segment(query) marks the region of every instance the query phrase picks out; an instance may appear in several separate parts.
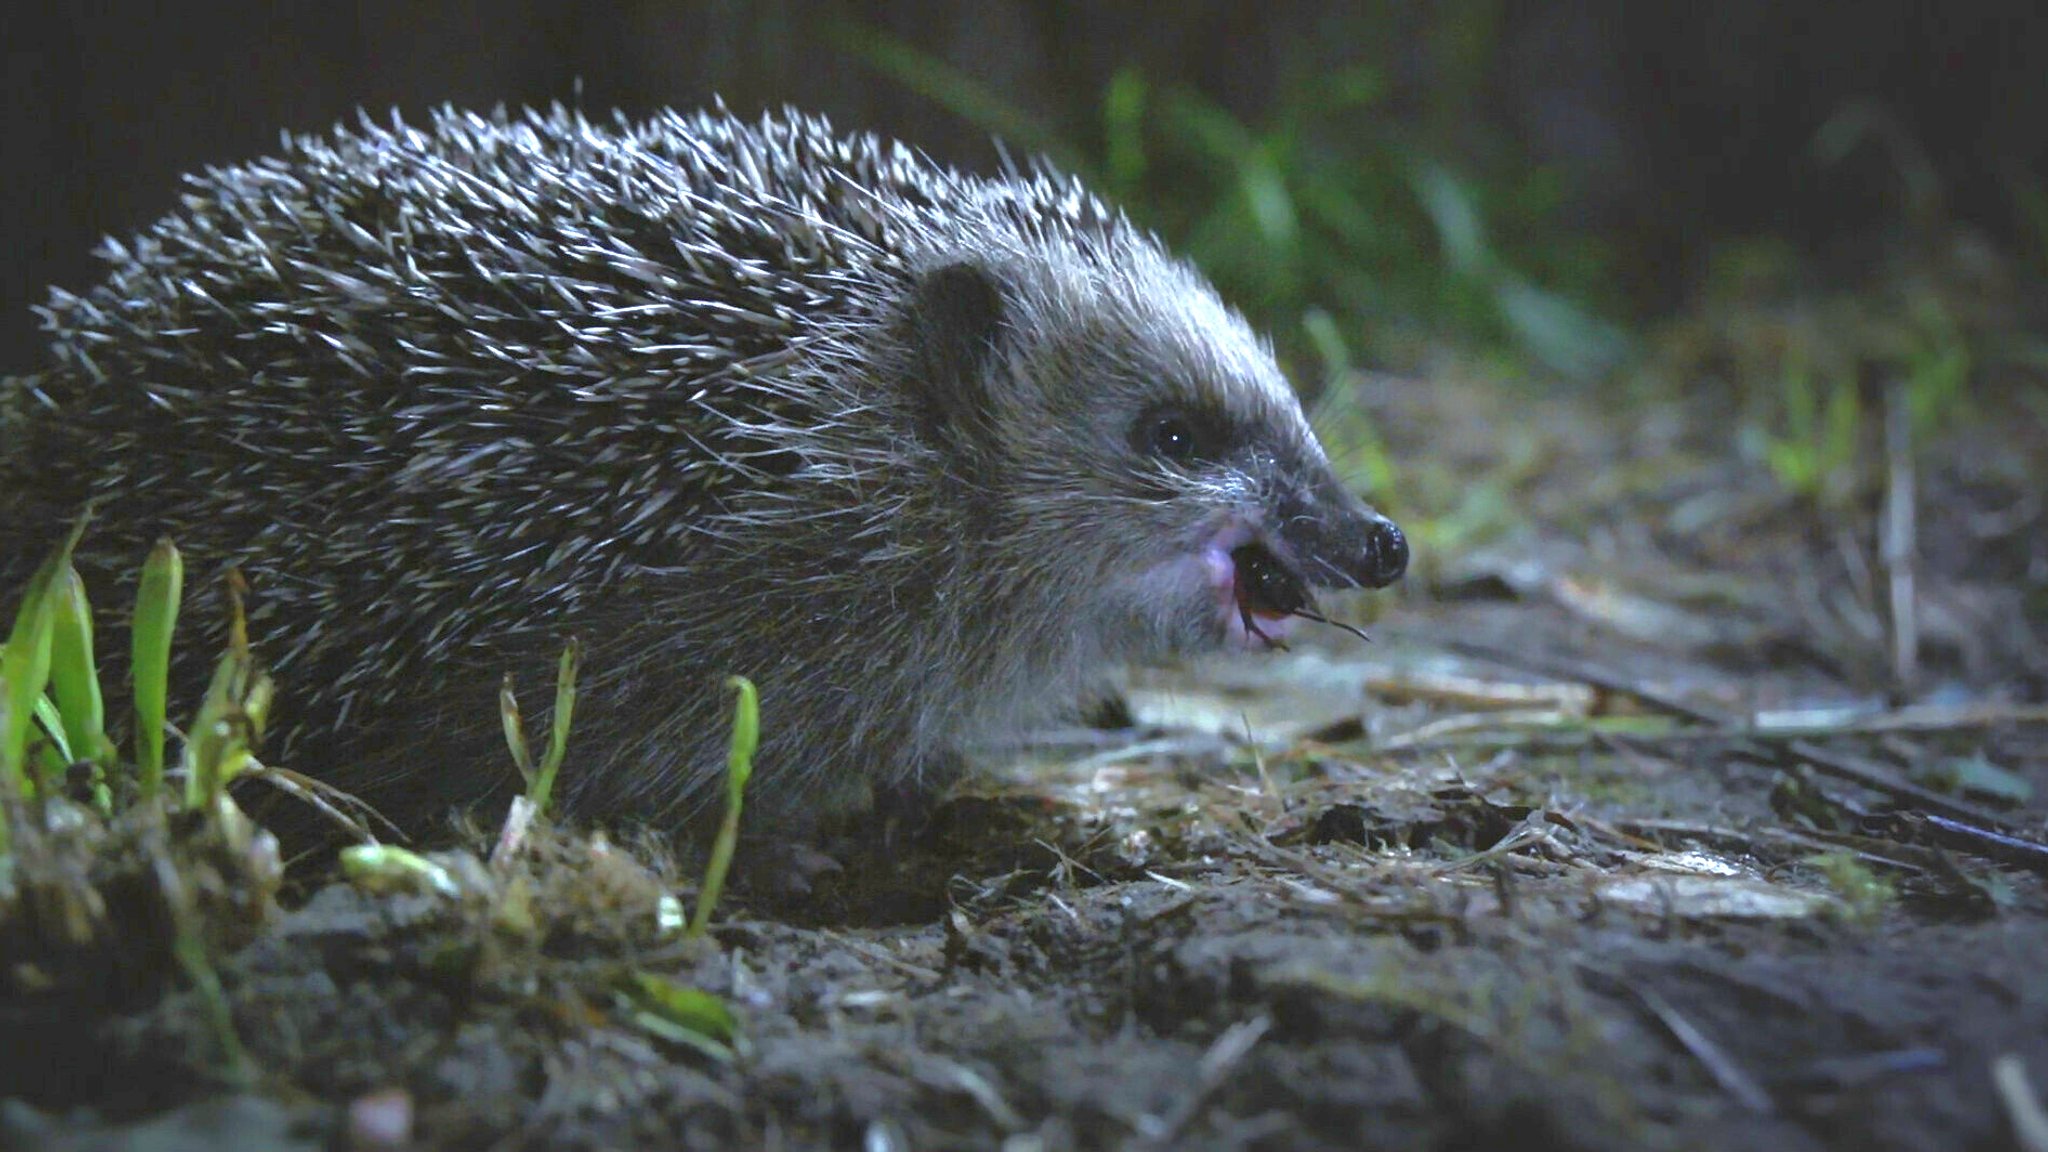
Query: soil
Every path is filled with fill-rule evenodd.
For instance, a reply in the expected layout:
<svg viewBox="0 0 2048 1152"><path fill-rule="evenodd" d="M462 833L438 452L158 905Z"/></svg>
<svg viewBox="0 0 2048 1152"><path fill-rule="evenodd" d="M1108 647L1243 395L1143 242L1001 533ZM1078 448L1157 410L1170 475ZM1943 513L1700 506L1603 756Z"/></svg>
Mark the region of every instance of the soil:
<svg viewBox="0 0 2048 1152"><path fill-rule="evenodd" d="M441 888L379 890L297 871L260 929L212 948L233 1040L211 1021L203 979L161 957L140 977L72 979L57 965L0 998L0 1146L43 1149L696 1148L1280 1149L2041 1148L2027 1114L2048 1087L2048 743L2042 409L2022 404L1923 443L1914 485L1917 643L1902 663L1879 527L1892 474L1879 467L1833 507L1793 497L1731 435L1734 415L1714 402L1529 393L1452 373L1444 380L1363 380L1356 393L1408 481L1396 511L1416 529L1417 566L1404 591L1332 606L1365 623L1373 642L1313 629L1287 652L1141 674L1101 725L990 753L985 774L924 810L870 822L805 894L730 897L702 940L674 930L697 879L643 836L538 829L510 867L452 852Z"/></svg>

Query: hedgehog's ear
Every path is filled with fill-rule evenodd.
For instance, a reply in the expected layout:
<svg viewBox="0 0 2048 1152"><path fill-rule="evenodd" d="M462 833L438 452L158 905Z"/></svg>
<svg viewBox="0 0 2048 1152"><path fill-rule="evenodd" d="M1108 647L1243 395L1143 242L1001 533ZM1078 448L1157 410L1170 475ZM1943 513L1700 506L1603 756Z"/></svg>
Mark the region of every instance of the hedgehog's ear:
<svg viewBox="0 0 2048 1152"><path fill-rule="evenodd" d="M986 378L1000 336L1005 307L1002 290L991 270L973 263L959 262L937 266L921 274L911 293L907 315L915 361L911 375L927 432L948 440L970 433L988 412Z"/></svg>

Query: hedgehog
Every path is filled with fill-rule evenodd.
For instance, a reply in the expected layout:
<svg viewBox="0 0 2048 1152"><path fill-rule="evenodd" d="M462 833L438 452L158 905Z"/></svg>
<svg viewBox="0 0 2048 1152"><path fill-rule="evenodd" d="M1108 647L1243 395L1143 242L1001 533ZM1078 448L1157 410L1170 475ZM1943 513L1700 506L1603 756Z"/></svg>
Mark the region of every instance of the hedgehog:
<svg viewBox="0 0 2048 1152"><path fill-rule="evenodd" d="M81 295L54 289L40 312L51 359L0 388L0 578L14 588L89 502L96 511L77 562L103 603L158 536L178 541L201 597L186 620L222 619L218 574L238 568L248 587L248 629L281 687L265 759L322 776L407 824L514 789L495 702L502 674L547 678L566 636L581 639L583 679L560 800L570 812L684 822L718 792L734 673L756 682L763 712L750 811L810 816L857 807L879 788L931 788L951 778L986 740L1058 718L1125 666L1277 643L1322 589L1388 586L1408 561L1402 532L1341 484L1266 340L1153 236L1044 163L982 177L792 109L744 120L723 108L638 119L565 110L433 113L423 128L392 118L284 140L275 156L190 177L178 209L130 239L104 242L105 280Z"/></svg>

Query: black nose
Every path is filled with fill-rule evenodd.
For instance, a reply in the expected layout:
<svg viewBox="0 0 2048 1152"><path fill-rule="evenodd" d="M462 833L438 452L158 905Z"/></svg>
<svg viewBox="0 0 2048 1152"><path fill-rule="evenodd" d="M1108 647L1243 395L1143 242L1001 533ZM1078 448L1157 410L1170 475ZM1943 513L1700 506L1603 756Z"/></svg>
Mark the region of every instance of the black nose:
<svg viewBox="0 0 2048 1152"><path fill-rule="evenodd" d="M1364 536L1364 544L1353 575L1366 587L1384 587L1398 580L1405 572L1409 559L1409 549L1404 532L1390 520L1376 517L1368 526Z"/></svg>
<svg viewBox="0 0 2048 1152"><path fill-rule="evenodd" d="M1299 579L1317 588L1384 587L1401 578L1409 563L1409 546L1401 528L1349 492L1331 475L1284 494L1279 503L1280 537L1295 560Z"/></svg>

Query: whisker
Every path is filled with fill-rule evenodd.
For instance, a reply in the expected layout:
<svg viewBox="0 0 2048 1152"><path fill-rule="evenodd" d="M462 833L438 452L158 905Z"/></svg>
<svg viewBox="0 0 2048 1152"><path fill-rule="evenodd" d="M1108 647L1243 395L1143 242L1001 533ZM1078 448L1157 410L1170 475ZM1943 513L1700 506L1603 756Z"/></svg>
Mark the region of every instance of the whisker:
<svg viewBox="0 0 2048 1152"><path fill-rule="evenodd" d="M1293 611L1291 615L1334 627L1357 637L1363 641L1370 643L1372 638L1360 628L1343 621L1337 620L1310 609L1301 608Z"/></svg>

